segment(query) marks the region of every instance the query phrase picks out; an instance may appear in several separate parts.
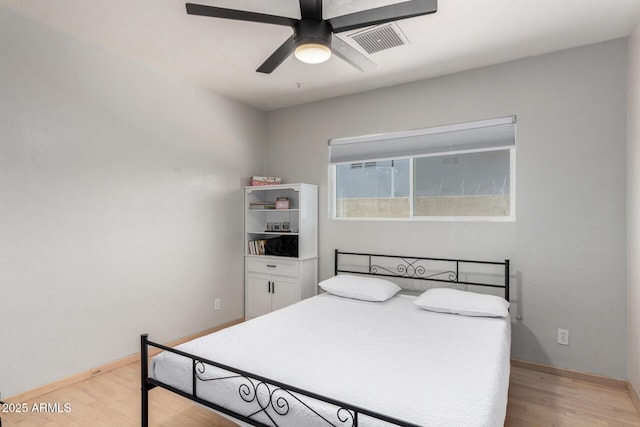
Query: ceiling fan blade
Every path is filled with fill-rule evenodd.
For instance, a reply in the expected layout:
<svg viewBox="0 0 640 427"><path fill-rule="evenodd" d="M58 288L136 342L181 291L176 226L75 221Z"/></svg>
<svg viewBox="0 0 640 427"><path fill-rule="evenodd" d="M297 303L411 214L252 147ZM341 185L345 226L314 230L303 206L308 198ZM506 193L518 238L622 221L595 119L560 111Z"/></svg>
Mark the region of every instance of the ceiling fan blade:
<svg viewBox="0 0 640 427"><path fill-rule="evenodd" d="M296 20L292 18L278 16L258 13L210 6L190 3L186 3L187 14L237 20L288 26L293 26Z"/></svg>
<svg viewBox="0 0 640 427"><path fill-rule="evenodd" d="M413 0L366 10L332 18L328 20L332 26L334 33L337 33L398 20L418 16L434 13L437 11L437 0Z"/></svg>
<svg viewBox="0 0 640 427"><path fill-rule="evenodd" d="M299 0L300 5L301 17L303 19L312 19L323 20L323 0Z"/></svg>
<svg viewBox="0 0 640 427"><path fill-rule="evenodd" d="M293 53L295 46L294 36L292 35L255 71L259 72L269 74L274 71L277 67Z"/></svg>
<svg viewBox="0 0 640 427"><path fill-rule="evenodd" d="M338 37L334 35L332 38L331 47L334 54L361 71L368 71L374 69L377 65L366 56Z"/></svg>

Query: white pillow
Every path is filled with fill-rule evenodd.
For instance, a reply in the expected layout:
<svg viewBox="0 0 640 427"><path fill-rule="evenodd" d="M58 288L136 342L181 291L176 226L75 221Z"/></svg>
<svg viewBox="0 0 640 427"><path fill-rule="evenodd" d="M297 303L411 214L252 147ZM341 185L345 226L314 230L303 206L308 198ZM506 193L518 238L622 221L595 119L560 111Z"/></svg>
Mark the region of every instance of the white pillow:
<svg viewBox="0 0 640 427"><path fill-rule="evenodd" d="M445 288L433 288L423 293L413 302L419 307L426 310L445 313L457 314L465 316L488 317L507 317L509 314L508 309L510 304L503 298L496 296Z"/></svg>
<svg viewBox="0 0 640 427"><path fill-rule="evenodd" d="M386 280L375 278L343 274L332 277L319 283L319 286L325 291L338 296L360 300L380 302L387 300L396 294L401 288L394 283Z"/></svg>

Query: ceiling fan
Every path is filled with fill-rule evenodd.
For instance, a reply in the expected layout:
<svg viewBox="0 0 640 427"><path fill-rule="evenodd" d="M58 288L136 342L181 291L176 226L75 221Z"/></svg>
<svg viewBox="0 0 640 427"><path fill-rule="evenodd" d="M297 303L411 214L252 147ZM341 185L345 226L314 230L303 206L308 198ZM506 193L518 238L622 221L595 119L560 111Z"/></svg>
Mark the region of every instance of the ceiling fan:
<svg viewBox="0 0 640 427"><path fill-rule="evenodd" d="M394 21L433 13L437 12L437 0L412 0L335 17L323 20L323 0L299 0L300 6L301 18L297 19L246 11L190 3L186 4L187 14L288 26L292 27L294 33L255 71L268 74L272 72L293 53L301 61L314 64L324 62L331 57L332 52L355 67L363 71L373 64L367 57L333 34Z"/></svg>

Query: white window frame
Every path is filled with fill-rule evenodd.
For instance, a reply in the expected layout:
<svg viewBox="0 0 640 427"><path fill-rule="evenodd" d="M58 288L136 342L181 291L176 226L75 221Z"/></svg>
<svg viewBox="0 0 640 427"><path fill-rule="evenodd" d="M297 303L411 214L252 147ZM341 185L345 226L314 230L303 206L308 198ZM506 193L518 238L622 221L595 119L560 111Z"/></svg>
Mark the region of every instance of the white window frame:
<svg viewBox="0 0 640 427"><path fill-rule="evenodd" d="M337 217L337 191L336 166L347 164L356 163L357 160L333 163L329 162L328 168L329 208L329 219L341 221L399 221L403 222L424 221L469 222L515 222L516 218L516 146L512 146L470 149L441 152L399 157L388 157L376 159L367 159L367 161L398 160L409 159L410 170L409 191L409 217L399 218L371 217ZM449 155L474 153L492 151L509 150L510 158L510 183L509 188L510 204L509 215L499 216L414 216L414 158L433 157ZM414 134L419 131L405 131L401 134ZM369 137L357 137L352 140L361 140ZM381 139L386 138L382 135Z"/></svg>

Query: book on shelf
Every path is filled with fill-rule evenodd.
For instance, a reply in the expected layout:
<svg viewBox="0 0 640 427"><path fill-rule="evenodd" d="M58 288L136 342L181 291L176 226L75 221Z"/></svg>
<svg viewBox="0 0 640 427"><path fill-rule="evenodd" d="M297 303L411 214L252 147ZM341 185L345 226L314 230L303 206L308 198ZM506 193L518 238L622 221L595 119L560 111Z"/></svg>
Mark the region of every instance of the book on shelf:
<svg viewBox="0 0 640 427"><path fill-rule="evenodd" d="M252 240L248 241L248 250L250 255L265 255L266 251L266 245L267 239L260 239L258 240Z"/></svg>
<svg viewBox="0 0 640 427"><path fill-rule="evenodd" d="M272 202L250 202L249 205L249 209L252 210L271 209L275 209L276 205Z"/></svg>

